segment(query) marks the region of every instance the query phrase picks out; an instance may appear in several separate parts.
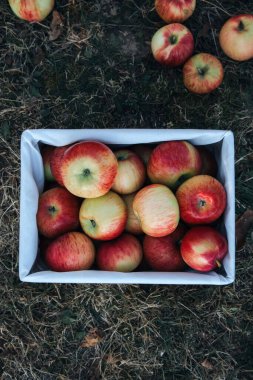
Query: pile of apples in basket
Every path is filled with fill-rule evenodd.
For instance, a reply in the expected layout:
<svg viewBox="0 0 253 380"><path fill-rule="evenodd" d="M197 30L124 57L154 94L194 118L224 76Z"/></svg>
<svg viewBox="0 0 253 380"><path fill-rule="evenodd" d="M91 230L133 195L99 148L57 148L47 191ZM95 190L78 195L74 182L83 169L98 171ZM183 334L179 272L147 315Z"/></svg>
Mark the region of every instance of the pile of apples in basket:
<svg viewBox="0 0 253 380"><path fill-rule="evenodd" d="M226 206L226 193L222 184L215 178L217 173L217 164L213 155L206 147L196 147L186 141L169 141L153 145L136 145L112 151L110 147L98 141L82 141L67 146L57 147L43 145L41 149L45 175L45 189L38 199L37 224L40 236L40 254L49 268L54 271L71 271L93 269L126 272L137 270L174 271L194 270L205 272L220 268L228 249L227 239L217 230Z"/></svg>

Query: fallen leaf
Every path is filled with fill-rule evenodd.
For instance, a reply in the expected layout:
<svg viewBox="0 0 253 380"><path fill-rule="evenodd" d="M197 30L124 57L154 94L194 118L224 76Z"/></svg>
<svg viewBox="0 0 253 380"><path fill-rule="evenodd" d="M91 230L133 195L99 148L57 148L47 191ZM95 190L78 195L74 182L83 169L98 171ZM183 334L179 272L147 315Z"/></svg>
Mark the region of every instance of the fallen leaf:
<svg viewBox="0 0 253 380"><path fill-rule="evenodd" d="M250 227L253 223L253 210L247 210L237 219L236 224L236 246L237 250L241 250L243 247L245 243L247 233Z"/></svg>
<svg viewBox="0 0 253 380"><path fill-rule="evenodd" d="M64 25L63 18L63 17L58 11L54 10L53 13L53 18L50 26L49 39L50 41L54 41L59 38L59 37L62 33Z"/></svg>
<svg viewBox="0 0 253 380"><path fill-rule="evenodd" d="M207 360L209 359L206 359L201 363L202 367L209 369L210 370L214 369L213 368L213 365Z"/></svg>
<svg viewBox="0 0 253 380"><path fill-rule="evenodd" d="M81 342L81 347L84 348L88 348L96 346L102 340L102 336L100 332L97 328L94 328L89 331L89 332L85 337L82 343Z"/></svg>

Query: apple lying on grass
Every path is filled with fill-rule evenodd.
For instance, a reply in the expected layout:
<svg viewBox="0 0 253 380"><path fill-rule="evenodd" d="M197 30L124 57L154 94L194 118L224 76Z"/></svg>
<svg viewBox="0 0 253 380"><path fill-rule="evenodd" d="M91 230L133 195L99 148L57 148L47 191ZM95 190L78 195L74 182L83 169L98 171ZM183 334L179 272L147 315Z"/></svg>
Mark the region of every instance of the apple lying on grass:
<svg viewBox="0 0 253 380"><path fill-rule="evenodd" d="M53 154L55 148L53 146L45 145L41 148L41 153L43 164L44 170L44 174L45 180L51 182L55 181L55 179L52 173L50 165L51 158Z"/></svg>
<svg viewBox="0 0 253 380"><path fill-rule="evenodd" d="M172 234L162 237L157 238L146 235L144 239L143 245L143 249L144 257L149 265L153 270L160 271L181 271L185 269L185 263L181 256L179 243L185 233L186 229L182 224L179 224L176 230Z"/></svg>
<svg viewBox="0 0 253 380"><path fill-rule="evenodd" d="M157 237L165 236L171 233L176 229L179 222L179 206L176 198L170 189L163 185L157 184L149 185L141 189L136 195L133 202L133 210L141 225L143 232L150 236Z"/></svg>
<svg viewBox="0 0 253 380"><path fill-rule="evenodd" d="M125 233L116 239L109 242L102 242L98 250L96 261L99 269L106 271L111 271L130 272L137 268L141 262L143 254L141 245L137 238L129 234Z"/></svg>
<svg viewBox="0 0 253 380"><path fill-rule="evenodd" d="M200 156L197 149L191 144L185 141L170 141L159 144L153 151L149 160L147 169L148 175L152 183L160 183L168 186L172 188L176 188L180 184L186 179L200 173L202 164Z"/></svg>
<svg viewBox="0 0 253 380"><path fill-rule="evenodd" d="M92 265L95 259L95 249L92 241L85 234L78 232L69 232L59 237L50 244L47 248L44 257L46 263L51 270L60 272L84 270L89 269Z"/></svg>
<svg viewBox="0 0 253 380"><path fill-rule="evenodd" d="M189 18L193 13L195 9L196 5L196 0L156 0L155 3L155 7L158 14L166 23L178 22L182 22Z"/></svg>
<svg viewBox="0 0 253 380"><path fill-rule="evenodd" d="M97 198L89 199L85 199L82 204L80 209L79 216L81 226L85 233L92 238L98 240L110 240L115 238L119 236L124 230L126 226L127 220L127 208L125 203L121 197L117 194L111 191L103 196Z"/></svg>
<svg viewBox="0 0 253 380"><path fill-rule="evenodd" d="M239 61L245 61L253 58L253 15L249 14L245 14L232 17L226 21L222 28L220 32L219 37L220 44L222 49L226 55L234 60Z"/></svg>
<svg viewBox="0 0 253 380"><path fill-rule="evenodd" d="M107 193L111 188L117 174L118 164L115 156L109 147L102 143L94 141L83 141L85 142L76 143L66 150L62 159L62 165L61 174L64 185L72 194L84 198L94 198L99 197Z"/></svg>
<svg viewBox="0 0 253 380"><path fill-rule="evenodd" d="M66 145L68 146L57 147L53 150L50 161L50 168L53 176L58 183L59 184L62 186L64 186L62 175L61 170L62 172L62 161L64 154L66 151L71 145Z"/></svg>
<svg viewBox="0 0 253 380"><path fill-rule="evenodd" d="M144 233L143 232L140 223L138 219L134 213L133 208L133 201L137 192L131 194L122 196L123 200L125 201L127 208L127 219L126 228L125 228L127 232L135 234L135 235Z"/></svg>
<svg viewBox="0 0 253 380"><path fill-rule="evenodd" d="M9 0L9 3L12 10L18 17L24 20L29 21L31 22L36 21L36 22L41 21L47 17L51 12L53 10L55 1L53 0Z"/></svg>
<svg viewBox="0 0 253 380"><path fill-rule="evenodd" d="M39 232L46 237L53 238L57 236L66 232L75 230L79 225L79 216L80 200L63 188L58 187L45 191L39 198L38 209L36 217L37 219L37 224Z"/></svg>
<svg viewBox="0 0 253 380"><path fill-rule="evenodd" d="M226 239L217 231L215 229L208 226L199 226L191 229L186 233L182 240L180 249L183 260L187 263L187 265L193 269L201 271L208 271L212 270L221 266L221 262L227 253L228 247Z"/></svg>
<svg viewBox="0 0 253 380"><path fill-rule="evenodd" d="M185 64L183 68L183 79L185 87L191 92L198 94L205 94L210 92L214 90L219 87L223 80L224 74L223 66L219 60L214 56L210 54L206 53L199 53L190 58Z"/></svg>
<svg viewBox="0 0 253 380"><path fill-rule="evenodd" d="M181 65L192 55L194 47L194 40L192 35L188 28L183 25L178 23L174 23L165 26L159 29L154 35L151 42L151 47L154 58L159 62L163 64L168 66L173 67Z"/></svg>
<svg viewBox="0 0 253 380"><path fill-rule="evenodd" d="M145 180L145 176L146 172L144 164L140 158L135 153L128 149L121 149L121 150L114 152L118 162L118 171L113 183L112 190L113 190L120 194L129 194L139 190L142 186Z"/></svg>
<svg viewBox="0 0 253 380"><path fill-rule="evenodd" d="M198 175L187 180L177 189L176 195L180 210L181 219L185 222L191 224L205 224L215 222L223 213L226 206L226 193L222 184L216 179L207 175Z"/></svg>

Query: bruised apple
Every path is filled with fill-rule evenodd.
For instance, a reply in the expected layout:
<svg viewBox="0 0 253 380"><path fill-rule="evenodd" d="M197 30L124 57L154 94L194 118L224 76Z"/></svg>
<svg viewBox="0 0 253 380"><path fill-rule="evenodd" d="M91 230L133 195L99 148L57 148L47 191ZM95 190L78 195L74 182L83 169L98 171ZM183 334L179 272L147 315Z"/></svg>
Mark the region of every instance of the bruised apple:
<svg viewBox="0 0 253 380"><path fill-rule="evenodd" d="M55 1L53 0L9 0L9 3L12 10L18 17L24 20L32 22L36 22L41 21L47 17L52 10L53 10Z"/></svg>

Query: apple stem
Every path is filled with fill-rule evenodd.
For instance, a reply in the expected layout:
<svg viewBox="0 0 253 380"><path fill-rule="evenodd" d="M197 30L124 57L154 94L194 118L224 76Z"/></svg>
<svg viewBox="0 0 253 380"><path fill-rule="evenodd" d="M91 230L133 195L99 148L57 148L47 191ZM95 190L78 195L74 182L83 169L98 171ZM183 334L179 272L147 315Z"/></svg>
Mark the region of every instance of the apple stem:
<svg viewBox="0 0 253 380"><path fill-rule="evenodd" d="M221 262L218 260L216 260L216 263L218 267L219 268L223 267L222 266Z"/></svg>
<svg viewBox="0 0 253 380"><path fill-rule="evenodd" d="M205 75L208 71L208 66L203 66L205 67L198 67L197 70L199 74L199 75L204 76L205 76Z"/></svg>
<svg viewBox="0 0 253 380"><path fill-rule="evenodd" d="M172 34L169 38L169 40L172 45L176 44L178 39L177 36Z"/></svg>
<svg viewBox="0 0 253 380"><path fill-rule="evenodd" d="M96 227L96 223L95 220L90 220L91 223L94 229Z"/></svg>
<svg viewBox="0 0 253 380"><path fill-rule="evenodd" d="M240 20L239 24L238 25L238 29L239 31L243 31L244 29L244 23Z"/></svg>
<svg viewBox="0 0 253 380"><path fill-rule="evenodd" d="M54 213L56 210L57 209L53 206L49 206L48 209L48 210L50 213Z"/></svg>
<svg viewBox="0 0 253 380"><path fill-rule="evenodd" d="M87 177L87 175L88 177L91 173L89 169L84 169L83 172L83 176Z"/></svg>

